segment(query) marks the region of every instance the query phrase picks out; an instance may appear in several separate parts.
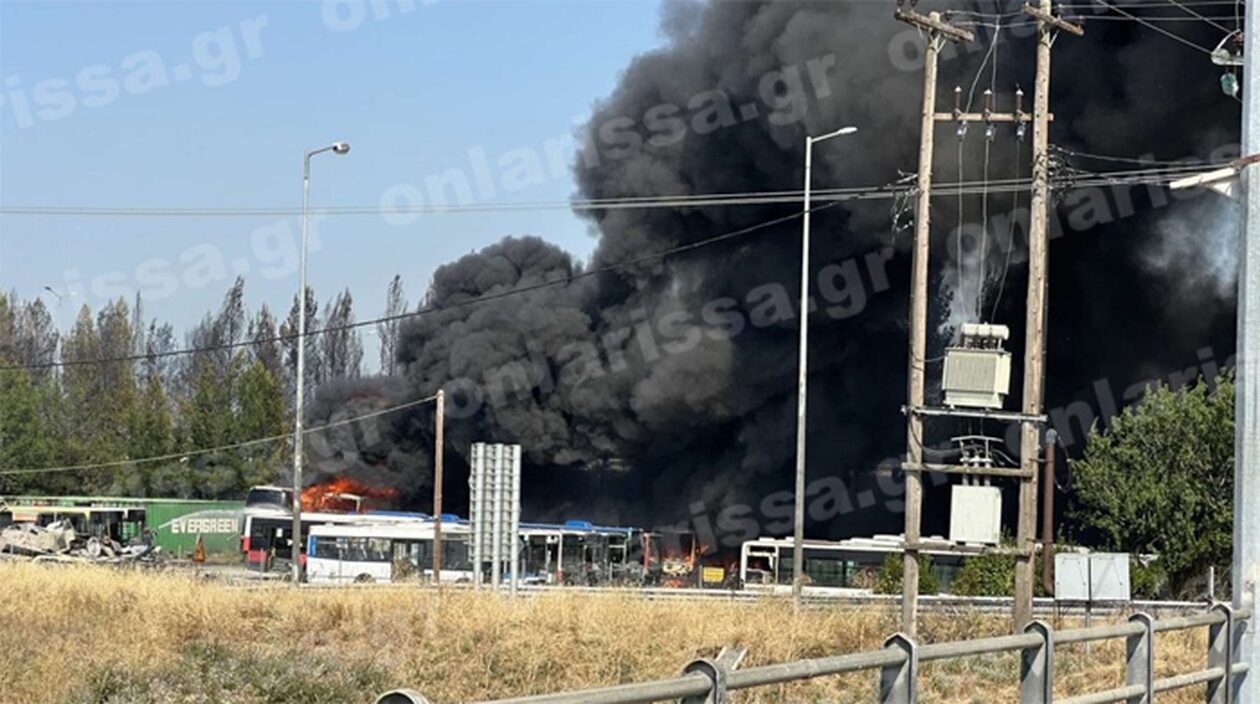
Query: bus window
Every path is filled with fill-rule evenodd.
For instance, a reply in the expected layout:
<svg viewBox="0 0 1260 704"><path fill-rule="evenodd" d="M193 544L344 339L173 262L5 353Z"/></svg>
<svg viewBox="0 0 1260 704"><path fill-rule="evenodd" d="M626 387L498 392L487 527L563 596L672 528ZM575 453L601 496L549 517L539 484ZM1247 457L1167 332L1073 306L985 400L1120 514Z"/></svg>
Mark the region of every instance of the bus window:
<svg viewBox="0 0 1260 704"><path fill-rule="evenodd" d="M455 571L466 571L471 570L471 566L467 542L463 540L444 540L442 547L442 564L444 569L449 569Z"/></svg>
<svg viewBox="0 0 1260 704"><path fill-rule="evenodd" d="M339 559L338 539L330 537L324 537L316 536L314 540L314 557L333 559Z"/></svg>
<svg viewBox="0 0 1260 704"><path fill-rule="evenodd" d="M390 562L390 540L385 538L367 538L365 547L366 553L366 560L373 562Z"/></svg>
<svg viewBox="0 0 1260 704"><path fill-rule="evenodd" d="M838 557L815 555L806 558L804 562L805 583L817 586L842 587L846 586L845 561Z"/></svg>
<svg viewBox="0 0 1260 704"><path fill-rule="evenodd" d="M342 555L342 559L346 561L361 562L367 562L366 539L357 537L343 538L345 546Z"/></svg>

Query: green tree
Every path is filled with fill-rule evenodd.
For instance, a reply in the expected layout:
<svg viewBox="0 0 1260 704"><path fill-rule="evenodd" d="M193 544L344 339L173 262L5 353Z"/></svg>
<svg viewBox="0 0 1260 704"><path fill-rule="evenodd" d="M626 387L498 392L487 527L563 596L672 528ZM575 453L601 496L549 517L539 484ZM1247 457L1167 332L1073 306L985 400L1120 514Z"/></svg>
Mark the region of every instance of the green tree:
<svg viewBox="0 0 1260 704"><path fill-rule="evenodd" d="M25 469L45 467L49 464L53 455L51 441L44 425L40 405L40 393L25 370L11 369L0 371L0 469ZM26 491L41 484L43 477L37 474L21 475L0 475L0 493ZM5 358L0 356L0 365L12 364Z"/></svg>
<svg viewBox="0 0 1260 704"><path fill-rule="evenodd" d="M235 421L235 441L244 442L284 434L286 427L286 407L280 382L268 369L260 359L251 365L239 376L236 394L237 410ZM274 480L276 462L281 455L285 446L283 441L250 446L242 449L243 464L239 487L242 491L255 484Z"/></svg>
<svg viewBox="0 0 1260 704"><path fill-rule="evenodd" d="M134 458L147 458L168 455L175 451L176 443L171 403L160 374L149 374L144 390L133 409L130 427L130 456ZM134 470L129 469L116 483L119 489L116 493L146 496L160 495L157 484L163 484L167 482L155 482L155 477L161 477L169 473L171 465L179 464L176 459L165 464L145 463L136 465Z"/></svg>
<svg viewBox="0 0 1260 704"><path fill-rule="evenodd" d="M1083 457L1071 463L1073 488L1069 512L1082 542L1110 550L1157 554L1174 592L1212 565L1227 570L1231 556L1234 446L1234 383L1228 372L1213 380L1176 390L1161 385L1149 388L1140 403L1125 409L1106 431L1091 430Z"/></svg>

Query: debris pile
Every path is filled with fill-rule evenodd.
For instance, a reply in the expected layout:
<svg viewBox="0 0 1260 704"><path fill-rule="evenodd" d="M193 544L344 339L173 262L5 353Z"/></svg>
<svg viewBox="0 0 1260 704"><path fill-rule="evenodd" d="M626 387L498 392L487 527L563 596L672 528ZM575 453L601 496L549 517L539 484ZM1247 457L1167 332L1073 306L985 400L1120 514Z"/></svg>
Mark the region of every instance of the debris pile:
<svg viewBox="0 0 1260 704"><path fill-rule="evenodd" d="M12 524L0 531L0 555L25 557L40 561L59 561L105 563L156 563L160 557L161 548L153 545L150 532L124 545L106 536L101 537L84 535L77 532L69 521L59 520L44 526L27 523Z"/></svg>

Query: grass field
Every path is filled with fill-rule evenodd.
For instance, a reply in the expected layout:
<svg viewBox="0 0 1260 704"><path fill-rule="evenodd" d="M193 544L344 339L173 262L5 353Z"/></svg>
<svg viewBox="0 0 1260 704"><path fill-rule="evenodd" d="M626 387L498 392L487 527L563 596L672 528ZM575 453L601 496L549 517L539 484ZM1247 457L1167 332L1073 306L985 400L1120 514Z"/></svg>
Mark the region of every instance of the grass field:
<svg viewBox="0 0 1260 704"><path fill-rule="evenodd" d="M692 658L714 655L723 645L748 645L747 666L877 648L896 627L896 614L882 610L818 610L794 615L789 603L773 599L755 605L647 602L630 594L604 596L562 595L510 600L483 593L397 588L339 590L241 589L182 576L116 572L102 568L50 567L0 563L0 702L174 702L293 703L371 702L376 693L397 686L411 686L440 703L548 692L671 676ZM921 702L1012 702L1018 665L1014 654L922 665ZM1074 646L1055 653L1060 697L1121 684L1123 643L1096 644L1090 656ZM874 698L875 674L867 672L739 693L739 702L870 702ZM1003 617L958 614L924 616L920 640L930 642L998 634L1008 627ZM1205 661L1206 633L1201 629L1157 636L1158 675L1200 669ZM1161 697L1160 702L1203 701L1201 688Z"/></svg>

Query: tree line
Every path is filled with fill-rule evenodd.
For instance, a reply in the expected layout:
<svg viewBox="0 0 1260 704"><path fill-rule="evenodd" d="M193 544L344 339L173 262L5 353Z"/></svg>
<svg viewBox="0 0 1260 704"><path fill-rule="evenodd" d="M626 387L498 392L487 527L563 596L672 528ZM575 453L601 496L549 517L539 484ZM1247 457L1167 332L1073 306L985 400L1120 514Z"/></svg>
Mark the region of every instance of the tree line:
<svg viewBox="0 0 1260 704"><path fill-rule="evenodd" d="M266 304L251 312L246 309L244 279L236 279L219 306L186 331L181 344L171 323L145 318L143 298L113 300L94 311L84 304L69 329L62 332L42 298L23 300L14 292L0 292L0 368L0 406L0 471L22 471L0 475L0 494L71 494L214 498L239 497L251 485L276 481L291 458L291 444L284 440L185 456L180 455L283 434L291 430L296 382L299 307L296 293L286 319L280 320ZM306 330L328 330L305 338L304 394L309 399L324 382L362 375L364 349L351 292L345 289L320 306L313 288L306 289ZM381 370L392 374L399 322L378 323ZM395 276L388 287L386 316L407 311L401 277ZM170 455L169 460L69 471L37 471L49 468L107 463ZM175 355L178 348L199 350Z"/></svg>

